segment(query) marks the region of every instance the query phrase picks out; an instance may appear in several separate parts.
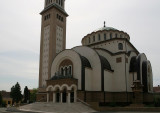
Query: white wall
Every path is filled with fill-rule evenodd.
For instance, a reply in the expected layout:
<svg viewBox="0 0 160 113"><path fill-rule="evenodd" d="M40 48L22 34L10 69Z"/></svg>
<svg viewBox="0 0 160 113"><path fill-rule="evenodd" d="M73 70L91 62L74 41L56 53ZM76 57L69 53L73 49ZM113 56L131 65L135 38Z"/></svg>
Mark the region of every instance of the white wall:
<svg viewBox="0 0 160 113"><path fill-rule="evenodd" d="M93 85L91 81L92 81L92 69L90 68L85 68L85 90L89 91L93 91L90 89L92 89L92 85Z"/></svg>
<svg viewBox="0 0 160 113"><path fill-rule="evenodd" d="M122 52L120 51L125 51L125 41L120 40L114 41L116 40L111 40L113 41L106 42L99 44L97 44L90 47L93 48L102 48L107 50L113 53ZM118 45L120 43L124 44L123 45L123 50L119 50Z"/></svg>
<svg viewBox="0 0 160 113"><path fill-rule="evenodd" d="M92 85L92 88L89 90L96 91L101 91L101 64L100 59L96 51L88 47L84 46L81 46L73 48L73 50L77 51L80 55L86 57L89 61L91 65L92 69L91 75L92 75L91 81Z"/></svg>
<svg viewBox="0 0 160 113"><path fill-rule="evenodd" d="M112 92L113 91L114 93L114 85L113 82L114 84L113 80L114 82L113 75L114 77L113 73L106 70L104 70L104 90L108 92Z"/></svg>

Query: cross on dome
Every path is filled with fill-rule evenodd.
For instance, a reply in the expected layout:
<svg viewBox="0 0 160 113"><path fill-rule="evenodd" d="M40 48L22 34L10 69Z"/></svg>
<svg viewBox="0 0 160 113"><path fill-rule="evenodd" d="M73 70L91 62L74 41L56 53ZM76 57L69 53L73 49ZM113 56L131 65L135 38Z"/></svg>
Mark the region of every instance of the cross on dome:
<svg viewBox="0 0 160 113"><path fill-rule="evenodd" d="M106 27L106 24L105 26L106 22L104 20L104 27Z"/></svg>

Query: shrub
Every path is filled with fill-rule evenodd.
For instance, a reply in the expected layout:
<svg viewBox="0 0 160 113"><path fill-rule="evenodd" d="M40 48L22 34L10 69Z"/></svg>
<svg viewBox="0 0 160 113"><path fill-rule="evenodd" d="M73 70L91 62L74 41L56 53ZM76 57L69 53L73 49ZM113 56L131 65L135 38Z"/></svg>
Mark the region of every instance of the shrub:
<svg viewBox="0 0 160 113"><path fill-rule="evenodd" d="M154 98L154 103L155 107L160 107L160 96L158 95L157 94Z"/></svg>

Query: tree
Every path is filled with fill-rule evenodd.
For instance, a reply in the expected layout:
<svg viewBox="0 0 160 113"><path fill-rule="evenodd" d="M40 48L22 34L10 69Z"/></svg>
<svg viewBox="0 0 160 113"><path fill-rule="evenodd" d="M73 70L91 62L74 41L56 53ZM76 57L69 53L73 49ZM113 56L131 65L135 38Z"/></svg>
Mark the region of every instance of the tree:
<svg viewBox="0 0 160 113"><path fill-rule="evenodd" d="M25 86L24 91L24 102L27 103L30 99L30 91L29 91L27 86Z"/></svg>
<svg viewBox="0 0 160 113"><path fill-rule="evenodd" d="M30 100L31 102L35 102L36 100L37 89L35 87L32 92L30 94Z"/></svg>
<svg viewBox="0 0 160 113"><path fill-rule="evenodd" d="M0 105L1 107L3 102L1 92L0 94Z"/></svg>
<svg viewBox="0 0 160 113"><path fill-rule="evenodd" d="M13 100L12 100L14 104L15 100L15 95L16 97L15 92L15 86L12 86L11 90L10 95Z"/></svg>
<svg viewBox="0 0 160 113"><path fill-rule="evenodd" d="M10 96L11 96L13 100L13 104L15 101L16 103L20 102L22 98L21 89L21 88L18 82L17 82L15 86L12 86Z"/></svg>

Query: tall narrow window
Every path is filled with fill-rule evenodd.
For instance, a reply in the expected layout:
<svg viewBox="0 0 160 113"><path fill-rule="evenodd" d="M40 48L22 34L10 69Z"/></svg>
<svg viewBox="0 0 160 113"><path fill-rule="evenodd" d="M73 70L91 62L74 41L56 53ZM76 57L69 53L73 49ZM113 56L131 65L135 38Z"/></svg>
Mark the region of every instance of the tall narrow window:
<svg viewBox="0 0 160 113"><path fill-rule="evenodd" d="M61 6L63 6L63 0L61 0Z"/></svg>
<svg viewBox="0 0 160 113"><path fill-rule="evenodd" d="M95 42L95 36L93 36L93 42Z"/></svg>
<svg viewBox="0 0 160 113"><path fill-rule="evenodd" d="M100 34L98 34L98 35L98 39L100 42L101 38Z"/></svg>
<svg viewBox="0 0 160 113"><path fill-rule="evenodd" d="M64 75L63 68L61 68L61 75Z"/></svg>
<svg viewBox="0 0 160 113"><path fill-rule="evenodd" d="M115 37L116 39L118 36L116 32Z"/></svg>
<svg viewBox="0 0 160 113"><path fill-rule="evenodd" d="M89 44L90 42L90 36L89 38Z"/></svg>
<svg viewBox="0 0 160 113"><path fill-rule="evenodd" d="M106 34L104 34L104 40L106 40Z"/></svg>
<svg viewBox="0 0 160 113"><path fill-rule="evenodd" d="M118 49L121 50L123 50L123 44L121 43L118 44Z"/></svg>
<svg viewBox="0 0 160 113"><path fill-rule="evenodd" d="M110 33L110 39L112 39L112 33Z"/></svg>
<svg viewBox="0 0 160 113"><path fill-rule="evenodd" d="M122 38L122 35L120 35L120 38Z"/></svg>
<svg viewBox="0 0 160 113"><path fill-rule="evenodd" d="M69 66L69 75L72 75L72 68L73 67Z"/></svg>
<svg viewBox="0 0 160 113"><path fill-rule="evenodd" d="M65 75L69 74L67 72L67 67L65 67Z"/></svg>

